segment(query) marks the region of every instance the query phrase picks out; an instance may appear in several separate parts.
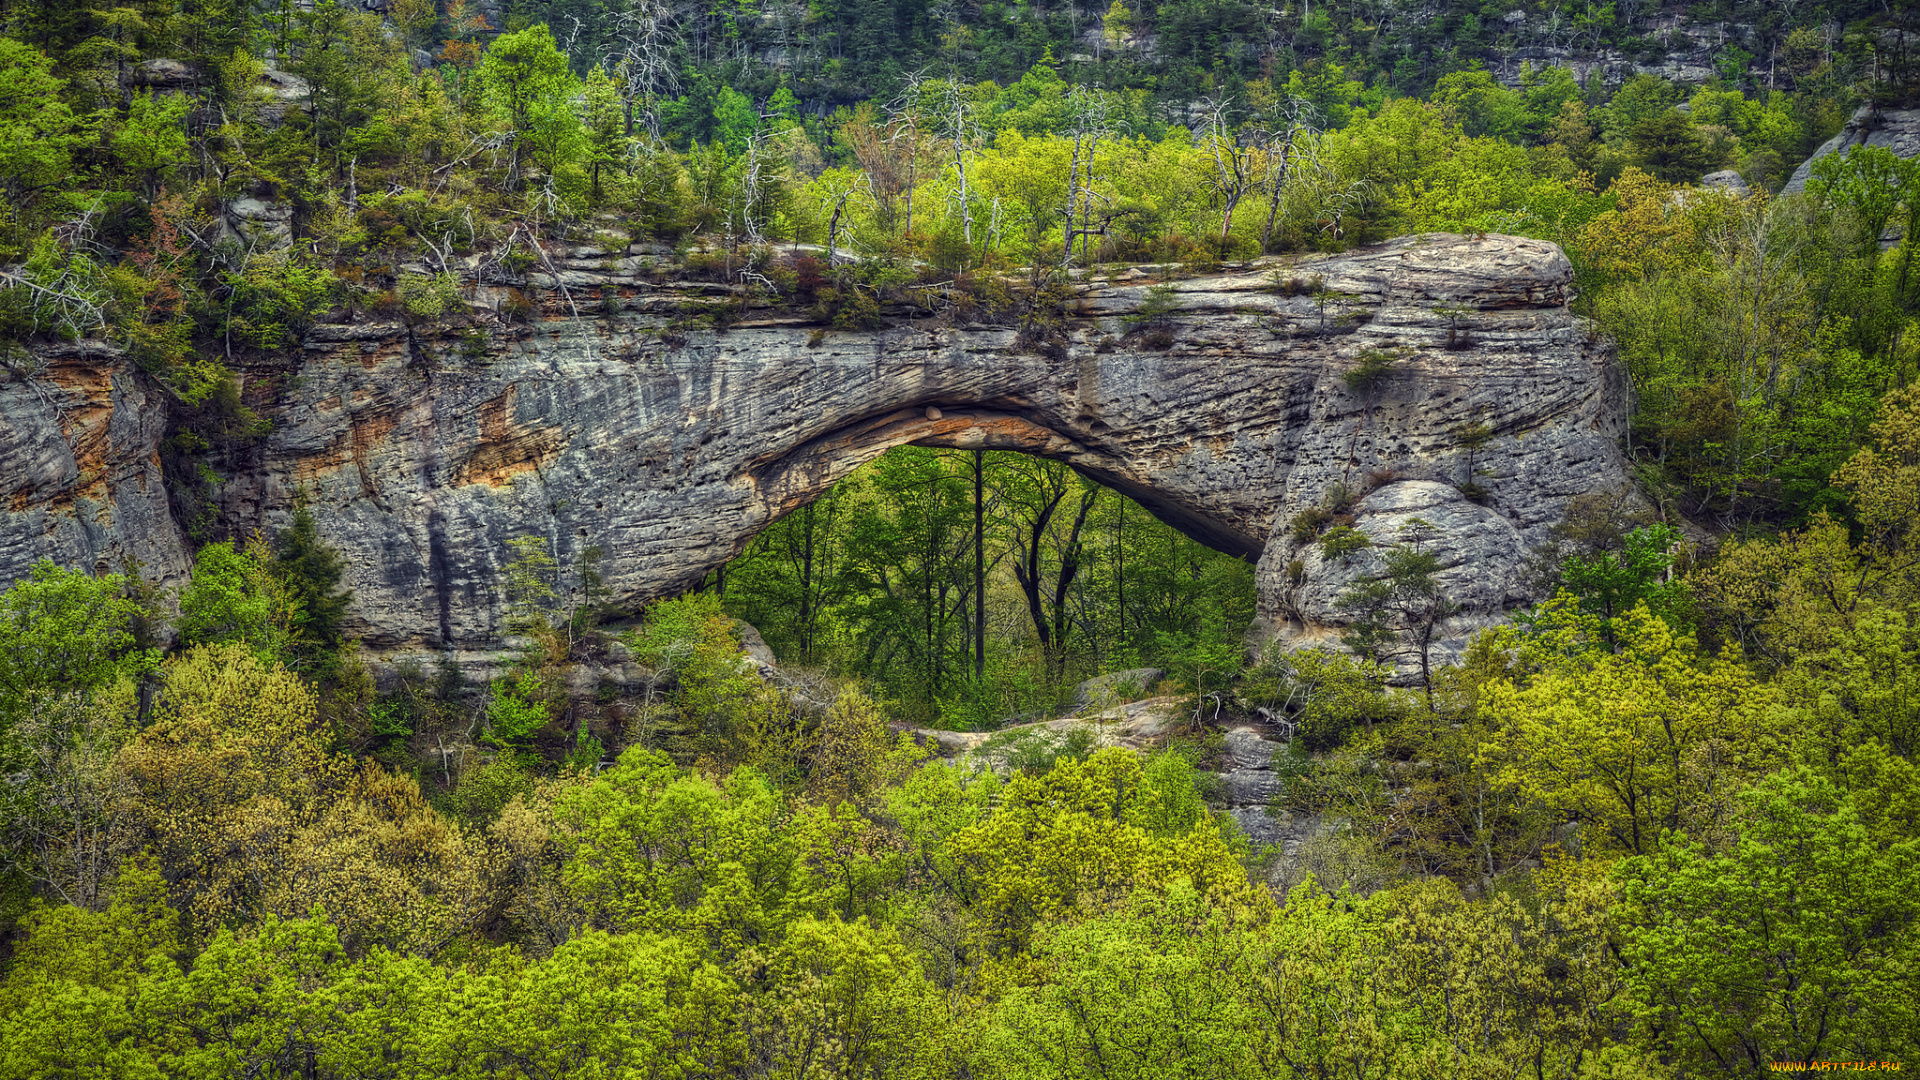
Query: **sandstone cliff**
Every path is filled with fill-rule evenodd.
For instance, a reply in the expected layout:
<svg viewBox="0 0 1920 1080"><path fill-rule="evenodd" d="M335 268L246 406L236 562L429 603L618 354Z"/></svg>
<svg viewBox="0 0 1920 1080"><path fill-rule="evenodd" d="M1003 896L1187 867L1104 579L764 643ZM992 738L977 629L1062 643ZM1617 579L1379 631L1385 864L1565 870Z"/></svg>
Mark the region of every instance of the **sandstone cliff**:
<svg viewBox="0 0 1920 1080"><path fill-rule="evenodd" d="M137 563L144 574L170 581L184 575L191 559L170 511L158 452L168 422L167 403L153 383L140 375L118 352L96 342L42 348L0 368L0 586L22 575L40 558L98 573L120 572Z"/></svg>
<svg viewBox="0 0 1920 1080"><path fill-rule="evenodd" d="M688 313L732 298L723 285L652 285L628 251L558 251L533 325L363 322L317 326L300 352L248 373L249 398L272 421L272 433L228 465L217 492L217 534L282 526L300 496L348 562L355 632L374 650L489 650L501 640L499 575L512 537L545 535L563 563L598 548L608 587L629 607L685 587L736 553L753 534L895 444L1012 448L1056 458L1124 491L1200 540L1259 562L1260 611L1273 632L1313 638L1338 626L1334 597L1379 567L1373 550L1334 560L1292 536L1291 521L1344 487L1351 526L1384 545L1414 516L1430 524L1446 587L1462 607L1453 638L1530 601L1522 563L1577 494L1627 482L1618 448L1628 393L1605 344L1566 310L1571 266L1553 244L1509 237L1429 235L1290 265L1179 280L1160 341L1126 335L1121 320L1149 299L1142 281L1085 281L1052 344L1025 349L1010 326L966 325L935 309L874 332L826 332L793 310L750 309L724 332L685 328ZM130 553L164 576L187 565L187 543L161 508L155 454L162 429L158 399L103 347L50 352L46 374L0 385L0 489L0 581L42 556L78 566L109 565ZM1469 458L1458 432L1475 424L1491 435ZM1366 363L1381 373L1356 389L1345 376Z"/></svg>
<svg viewBox="0 0 1920 1080"><path fill-rule="evenodd" d="M1802 191L1811 177L1813 164L1824 156L1844 153L1858 146L1884 147L1902 159L1920 156L1920 110L1881 109L1869 104L1857 110L1840 132L1824 143L1792 173L1783 190L1790 193Z"/></svg>

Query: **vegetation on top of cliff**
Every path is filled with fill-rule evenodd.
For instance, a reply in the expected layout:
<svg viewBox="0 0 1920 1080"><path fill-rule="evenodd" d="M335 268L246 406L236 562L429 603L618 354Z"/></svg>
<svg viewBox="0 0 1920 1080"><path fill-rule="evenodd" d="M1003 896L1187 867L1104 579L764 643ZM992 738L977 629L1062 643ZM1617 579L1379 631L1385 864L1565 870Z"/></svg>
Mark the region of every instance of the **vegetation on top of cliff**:
<svg viewBox="0 0 1920 1080"><path fill-rule="evenodd" d="M1914 284L1907 257L1877 243L1911 225L1914 184L1869 150L1830 164L1805 199L1674 197L1709 169L1736 169L1755 189L1775 187L1862 100L1911 86L1900 15L1818 4L1786 17L1769 5L1688 11L1523 5L1496 14L1445 3L1415 20L1397 4L1221 15L1187 7L875 11L695 11L649 1L600 7L427 5L374 13L336 5L61 12L21 8L0 15L0 197L0 357L29 372L25 342L51 335L111 336L172 393L181 428L168 467L186 518L224 449L265 431L233 377L235 364L271 366L318 321L379 317L452 324L528 321L544 309L619 314L625 300L568 286L561 264L721 281L737 295L655 323L669 340L729 325L754 302L787 303L838 329L873 328L912 301L1021 327L1032 347L1057 348L1050 279L1107 262L1211 265L1268 252L1317 251L1420 230L1511 231L1560 242L1577 263L1581 305L1621 339L1640 401L1635 441L1654 488L1725 525L1797 523L1842 505L1824 479L1860 442L1878 394L1907 377ZM1554 65L1639 42L1714 55L1683 84L1655 74ZM895 39L928 44L922 70L888 69ZM1157 316L1135 336L1155 348L1175 335ZM1242 43L1189 48L1201 29ZM1689 40L1683 27L1712 25L1714 45ZM479 307L473 289L484 281L506 293ZM1512 50L1546 50L1516 67Z"/></svg>

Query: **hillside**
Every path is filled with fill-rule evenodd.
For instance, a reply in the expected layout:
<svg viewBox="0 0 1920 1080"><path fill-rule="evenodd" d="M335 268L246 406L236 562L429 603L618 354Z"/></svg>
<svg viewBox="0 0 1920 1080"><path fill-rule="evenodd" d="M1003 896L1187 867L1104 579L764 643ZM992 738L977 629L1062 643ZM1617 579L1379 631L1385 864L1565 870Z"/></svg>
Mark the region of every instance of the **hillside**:
<svg viewBox="0 0 1920 1080"><path fill-rule="evenodd" d="M1527 1076L1651 1080L1913 1067L1920 1049L1920 135L1912 12L1856 2L1454 2L766 3L154 0L98 9L36 2L0 6L0 1077L948 1080Z"/></svg>

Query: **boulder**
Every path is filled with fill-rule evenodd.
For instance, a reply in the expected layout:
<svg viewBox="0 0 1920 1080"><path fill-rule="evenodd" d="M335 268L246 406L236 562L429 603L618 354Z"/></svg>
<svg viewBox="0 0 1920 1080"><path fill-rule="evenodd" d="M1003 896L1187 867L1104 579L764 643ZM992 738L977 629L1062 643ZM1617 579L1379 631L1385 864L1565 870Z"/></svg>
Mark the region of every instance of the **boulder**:
<svg viewBox="0 0 1920 1080"><path fill-rule="evenodd" d="M1751 188L1740 174L1733 170L1722 170L1704 175L1700 181L1701 186L1721 189L1739 196L1745 196L1751 193Z"/></svg>
<svg viewBox="0 0 1920 1080"><path fill-rule="evenodd" d="M166 58L156 58L136 64L128 72L128 80L132 85L145 88L158 92L171 92L189 90L198 85L199 77L195 69L180 61Z"/></svg>
<svg viewBox="0 0 1920 1080"><path fill-rule="evenodd" d="M1074 712L1096 709L1105 709L1146 696L1163 679L1164 671L1159 668L1137 668L1109 673L1086 680L1076 686L1069 707Z"/></svg>

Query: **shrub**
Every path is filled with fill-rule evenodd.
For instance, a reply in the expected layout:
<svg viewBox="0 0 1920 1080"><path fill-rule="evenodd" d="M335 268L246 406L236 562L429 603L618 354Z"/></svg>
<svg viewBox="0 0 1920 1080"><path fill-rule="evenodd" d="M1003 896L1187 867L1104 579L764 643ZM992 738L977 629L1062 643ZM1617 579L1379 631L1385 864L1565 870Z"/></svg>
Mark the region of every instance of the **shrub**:
<svg viewBox="0 0 1920 1080"><path fill-rule="evenodd" d="M1288 274L1276 269L1267 276L1273 284L1273 291L1283 296L1316 295L1326 291L1324 279L1319 274L1303 280L1296 275Z"/></svg>
<svg viewBox="0 0 1920 1080"><path fill-rule="evenodd" d="M1320 545L1323 557L1329 561L1338 560L1344 561L1353 554L1370 546L1372 542L1365 534L1353 528L1343 525L1334 528L1321 538Z"/></svg>
<svg viewBox="0 0 1920 1080"><path fill-rule="evenodd" d="M438 319L460 309L463 303L457 283L450 274L443 273L429 276L410 274L401 276L397 284L397 291L402 305L409 316L424 319Z"/></svg>
<svg viewBox="0 0 1920 1080"><path fill-rule="evenodd" d="M1350 391L1362 396L1371 396L1383 388L1399 358L1384 351L1370 349L1362 352L1358 364L1341 377Z"/></svg>
<svg viewBox="0 0 1920 1080"><path fill-rule="evenodd" d="M1295 515L1289 525L1290 536L1296 544L1304 544L1313 540L1319 533L1321 528L1331 520L1334 514L1322 506L1312 506Z"/></svg>
<svg viewBox="0 0 1920 1080"><path fill-rule="evenodd" d="M1151 329L1165 329L1171 322L1171 314L1179 308L1176 288L1169 283L1147 287L1145 298L1137 310L1122 317L1122 321L1134 330L1144 332Z"/></svg>
<svg viewBox="0 0 1920 1080"><path fill-rule="evenodd" d="M488 725L481 739L501 749L523 750L530 749L533 736L548 724L551 718L551 710L547 700L546 688L536 672L522 671L519 675L497 679L487 711Z"/></svg>

